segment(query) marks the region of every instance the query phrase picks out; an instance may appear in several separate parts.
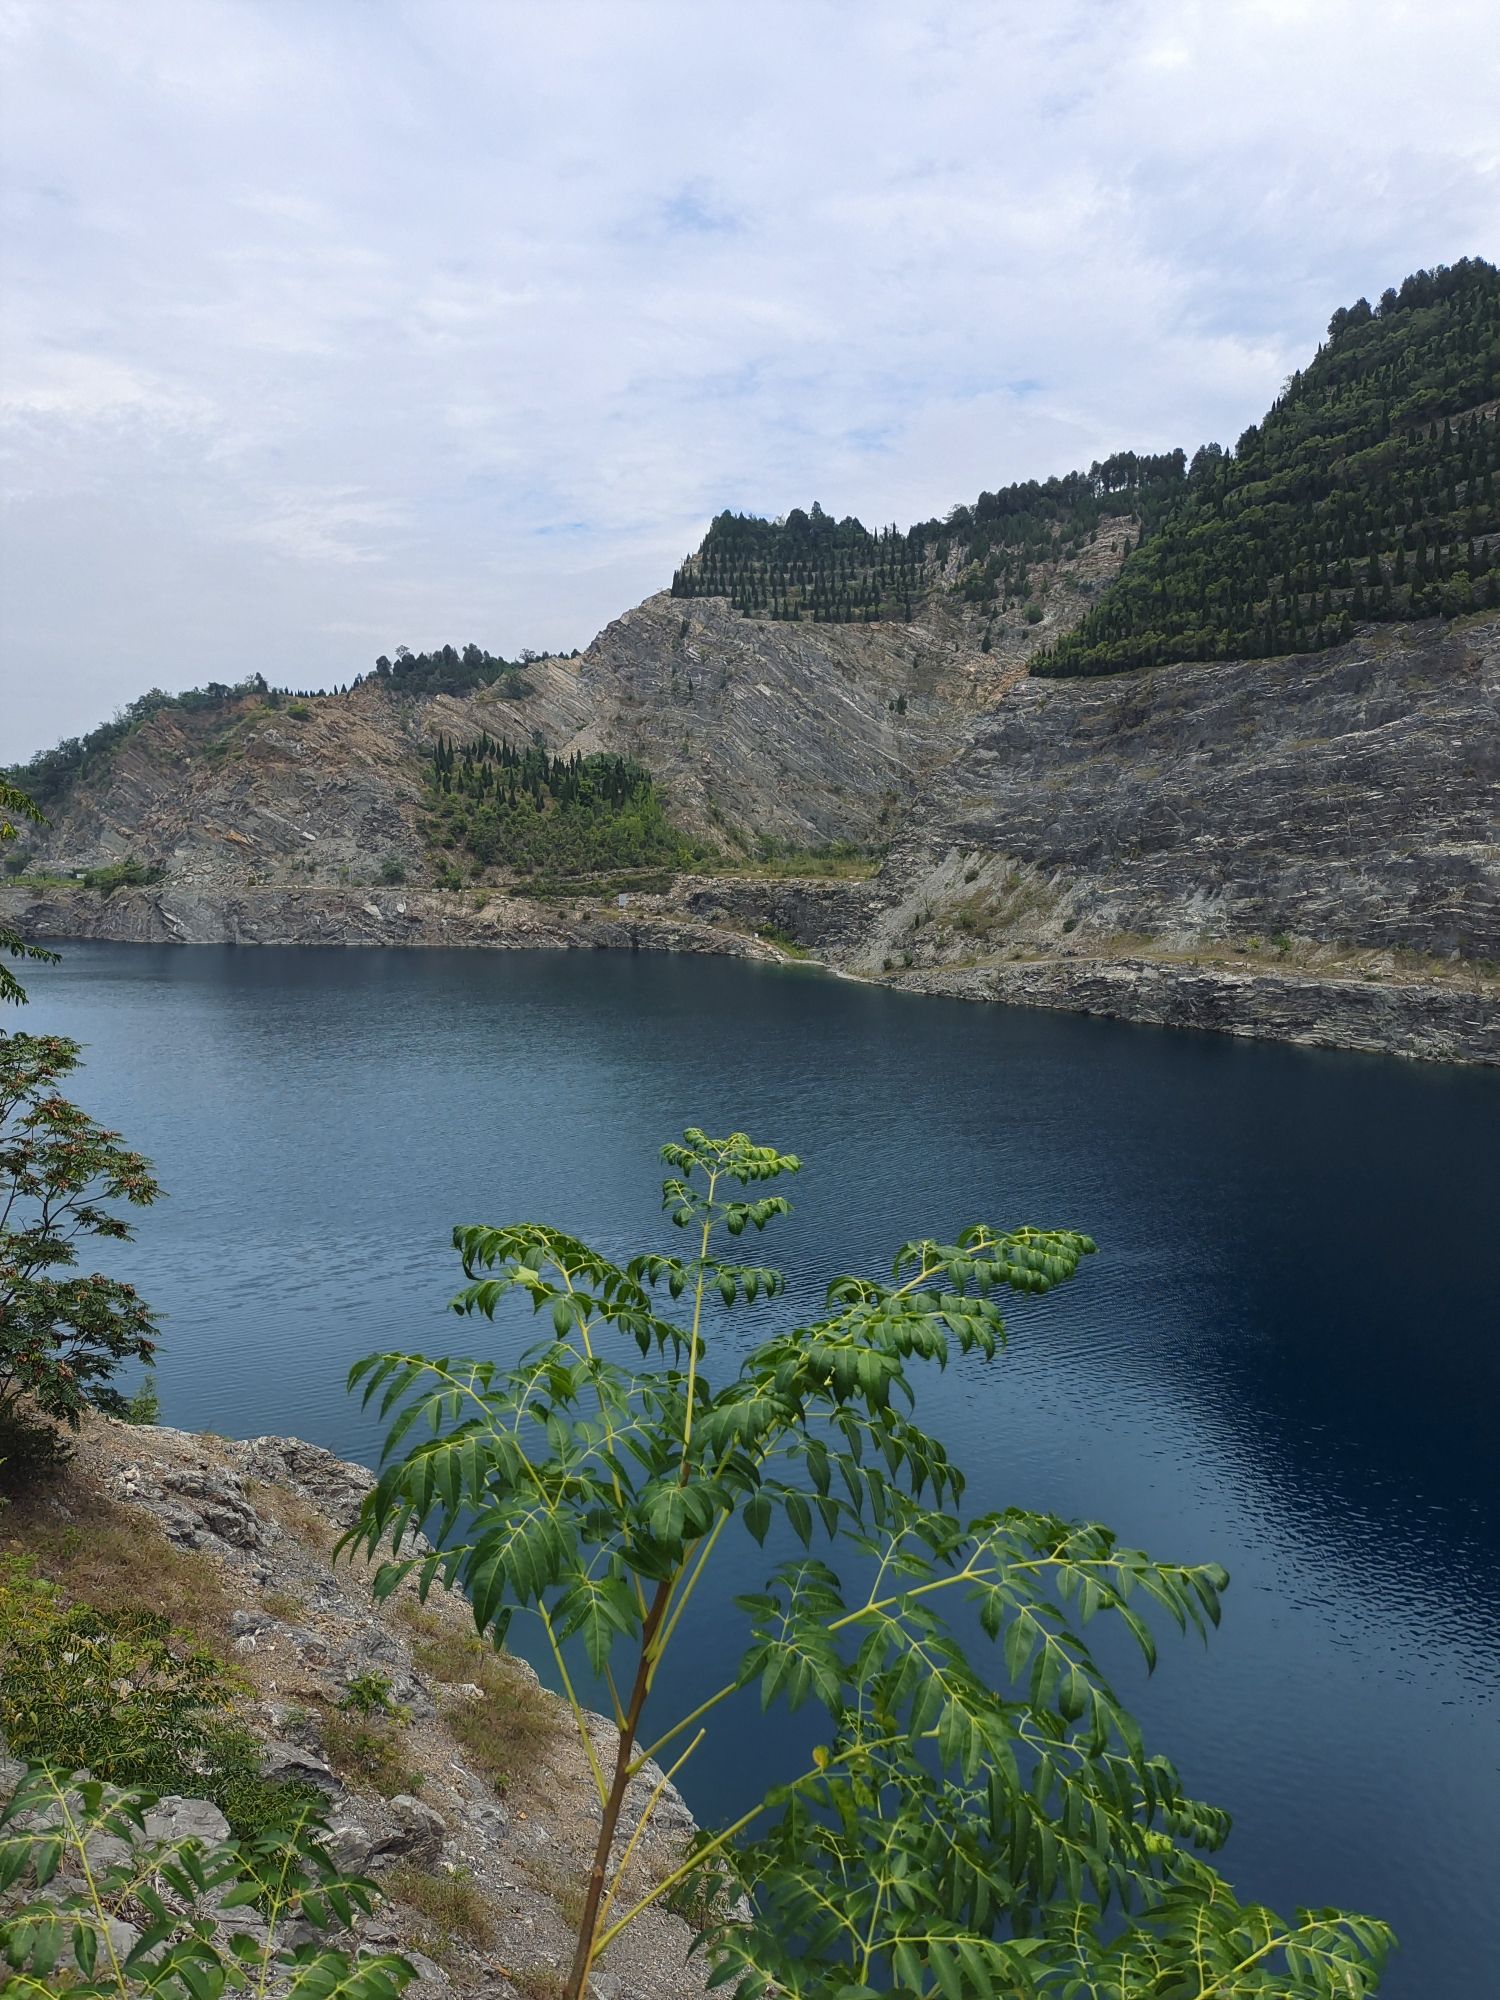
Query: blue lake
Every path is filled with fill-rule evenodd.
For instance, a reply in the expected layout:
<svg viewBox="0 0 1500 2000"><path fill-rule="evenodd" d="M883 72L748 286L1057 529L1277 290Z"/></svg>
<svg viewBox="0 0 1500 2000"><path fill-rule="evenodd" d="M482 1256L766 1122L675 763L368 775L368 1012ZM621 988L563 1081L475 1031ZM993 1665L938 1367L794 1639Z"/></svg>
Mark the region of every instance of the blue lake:
<svg viewBox="0 0 1500 2000"><path fill-rule="evenodd" d="M1241 1892L1280 1905L1342 1903L1392 1920L1404 1945L1384 1991L1404 2000L1462 2000L1497 1989L1491 1885L1500 1849L1500 1359L1495 1258L1500 1236L1500 1075L932 1000L731 961L602 955L69 947L61 966L31 970L27 1029L68 1032L89 1046L75 1095L153 1157L170 1198L143 1217L137 1243L109 1258L164 1313L163 1421L239 1435L288 1430L369 1461L378 1435L342 1390L349 1362L387 1344L464 1351L504 1336L444 1315L460 1276L449 1242L454 1222L545 1219L621 1253L676 1238L659 1213L655 1146L688 1123L743 1130L804 1155L792 1216L757 1251L792 1276L784 1309L806 1318L837 1271L883 1269L900 1241L981 1220L1084 1228L1101 1252L1054 1298L1010 1307L1011 1347L993 1367L968 1361L924 1382L923 1414L968 1471L974 1510L1015 1502L1098 1519L1166 1558L1223 1560L1233 1577L1223 1628L1208 1647L1167 1637L1154 1679L1126 1664L1126 1693L1191 1788L1235 1815L1223 1866ZM699 1817L712 1821L745 1797L777 1752L777 1719L739 1721L682 1776ZM741 1571L713 1598L662 1702L726 1679L741 1644L726 1598L761 1575L748 1541Z"/></svg>

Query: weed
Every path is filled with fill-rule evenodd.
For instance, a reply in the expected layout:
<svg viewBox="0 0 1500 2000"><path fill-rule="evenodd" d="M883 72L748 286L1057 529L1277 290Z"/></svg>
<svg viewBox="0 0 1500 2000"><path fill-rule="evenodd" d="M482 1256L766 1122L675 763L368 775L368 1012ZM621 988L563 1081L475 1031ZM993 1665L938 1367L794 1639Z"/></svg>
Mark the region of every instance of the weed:
<svg viewBox="0 0 1500 2000"><path fill-rule="evenodd" d="M389 1897L416 1911L424 1920L424 1929L415 1940L420 1948L440 1964L452 1967L458 1940L481 1950L491 1941L490 1906L469 1869L431 1871L403 1863L387 1877Z"/></svg>
<svg viewBox="0 0 1500 2000"><path fill-rule="evenodd" d="M338 1704L339 1710L368 1717L385 1716L404 1724L410 1721L410 1710L392 1700L392 1685L388 1677L375 1670L356 1676L349 1684Z"/></svg>
<svg viewBox="0 0 1500 2000"><path fill-rule="evenodd" d="M124 1421L132 1425L144 1427L154 1426L159 1422L160 1404L156 1383L155 1370L147 1369L139 1386L129 1400L124 1413Z"/></svg>
<svg viewBox="0 0 1500 2000"><path fill-rule="evenodd" d="M512 1984L525 2000L564 2000L565 1982L560 1970L552 1966L540 1965L526 1968L508 1967L508 1976Z"/></svg>
<svg viewBox="0 0 1500 2000"><path fill-rule="evenodd" d="M70 1513L66 1518L39 1500L20 1498L0 1516L0 1547L33 1556L38 1574L56 1585L66 1603L86 1603L101 1612L150 1610L165 1617L173 1628L190 1632L200 1643L228 1648L233 1603L214 1565L172 1545L152 1518L86 1490L79 1481L71 1481L62 1492Z"/></svg>

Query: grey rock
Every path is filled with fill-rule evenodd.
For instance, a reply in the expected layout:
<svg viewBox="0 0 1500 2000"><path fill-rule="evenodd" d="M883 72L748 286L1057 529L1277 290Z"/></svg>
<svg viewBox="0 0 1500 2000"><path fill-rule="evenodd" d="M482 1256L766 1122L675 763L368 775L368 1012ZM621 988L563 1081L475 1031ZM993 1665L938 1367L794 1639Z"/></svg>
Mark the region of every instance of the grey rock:
<svg viewBox="0 0 1500 2000"><path fill-rule="evenodd" d="M230 1834L229 1824L220 1810L209 1801L178 1795L164 1795L144 1817L144 1830L149 1839L170 1843L192 1838L211 1844L227 1841Z"/></svg>
<svg viewBox="0 0 1500 2000"><path fill-rule="evenodd" d="M338 1796L343 1790L342 1783L324 1759L315 1751L302 1744L279 1740L264 1743L261 1752L261 1775L276 1782L296 1782L313 1786L332 1798Z"/></svg>
<svg viewBox="0 0 1500 2000"><path fill-rule="evenodd" d="M317 1711L298 1704L272 1701L265 1706L264 1713L274 1737L290 1745L322 1755L323 1741Z"/></svg>
<svg viewBox="0 0 1500 2000"><path fill-rule="evenodd" d="M386 1867L396 1861L408 1861L417 1866L428 1867L435 1865L441 1857L447 1838L446 1824L436 1811L410 1795L401 1794L387 1801L391 1825L370 1851L369 1864L372 1868Z"/></svg>
<svg viewBox="0 0 1500 2000"><path fill-rule="evenodd" d="M416 1973L419 1983L435 1992L444 1992L451 1989L451 1981L447 1973L433 1961L418 1950L409 1949L405 1955Z"/></svg>
<svg viewBox="0 0 1500 2000"><path fill-rule="evenodd" d="M104 1928L109 1940L110 1947L117 1958L123 1959L133 1950L140 1936L139 1929L123 1919L116 1917L105 1917Z"/></svg>
<svg viewBox="0 0 1500 2000"><path fill-rule="evenodd" d="M257 1476L277 1484L297 1487L323 1514L343 1528L352 1525L373 1482L369 1469L339 1459L335 1454L300 1439L268 1436L251 1440L248 1448L250 1469Z"/></svg>
<svg viewBox="0 0 1500 2000"><path fill-rule="evenodd" d="M90 1870L97 1875L111 1868L122 1866L129 1862L133 1850L130 1841L112 1834L100 1832L88 1837L83 1846Z"/></svg>

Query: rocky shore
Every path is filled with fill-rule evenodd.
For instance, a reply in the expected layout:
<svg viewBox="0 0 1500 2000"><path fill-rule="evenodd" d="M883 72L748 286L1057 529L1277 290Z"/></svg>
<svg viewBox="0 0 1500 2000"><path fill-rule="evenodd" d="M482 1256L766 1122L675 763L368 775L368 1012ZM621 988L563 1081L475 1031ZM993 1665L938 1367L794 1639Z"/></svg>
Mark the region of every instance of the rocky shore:
<svg viewBox="0 0 1500 2000"><path fill-rule="evenodd" d="M71 1465L40 1502L45 1526L31 1534L20 1502L6 1523L6 1541L30 1554L57 1541L98 1551L129 1572L106 1581L141 1607L181 1610L183 1569L190 1571L197 1640L229 1660L249 1689L238 1715L261 1738L264 1774L313 1784L324 1794L334 1858L382 1885L384 1900L356 1929L362 1945L407 1956L419 1974L413 2000L484 1994L488 2000L550 2000L572 1955L569 1909L576 1909L598 1827L598 1805L569 1712L520 1660L479 1647L465 1605L436 1591L422 1607L410 1585L376 1608L362 1563L332 1559L333 1542L354 1517L371 1475L300 1439L236 1440L90 1420ZM593 1984L598 2000L690 2000L706 1991L686 1923L654 1908L611 1946ZM695 1825L681 1795L665 1783L631 1864L632 1885L642 1893L675 1863ZM163 1799L156 1830L224 1839L228 1826L208 1800ZM387 1688L392 1714L359 1722L348 1710L349 1688L362 1684ZM627 1840L660 1774L649 1766L631 1789L621 1833ZM8 1795L20 1770L0 1760L0 1794ZM462 1923L445 1914L453 1903L472 1914ZM601 1749L610 1726L596 1717Z"/></svg>
<svg viewBox="0 0 1500 2000"><path fill-rule="evenodd" d="M1455 1063L1500 1064L1500 996L1491 988L1374 977L1343 977L1202 964L1186 965L1130 957L1110 959L1060 959L989 967L949 968L904 975L896 982L903 990L1008 1004L1054 1008L1158 1026L1204 1030L1243 1037Z"/></svg>
<svg viewBox="0 0 1500 2000"><path fill-rule="evenodd" d="M548 902L489 891L250 888L203 893L136 887L104 894L78 887L0 889L0 914L37 940L194 944L648 950L730 955L774 962L795 958L911 992L1107 1016L1133 1022L1448 1062L1500 1065L1500 980L1469 966L1431 964L1416 976L1389 953L1312 954L1328 962L1233 964L1171 950L1102 948L1039 936L1025 956L974 962L972 937L943 923L955 886L928 876L920 892L937 913L914 963L897 957L892 900L872 881L683 877L668 895L627 894L613 902ZM891 948L877 959L871 940ZM962 886L956 861L945 870Z"/></svg>

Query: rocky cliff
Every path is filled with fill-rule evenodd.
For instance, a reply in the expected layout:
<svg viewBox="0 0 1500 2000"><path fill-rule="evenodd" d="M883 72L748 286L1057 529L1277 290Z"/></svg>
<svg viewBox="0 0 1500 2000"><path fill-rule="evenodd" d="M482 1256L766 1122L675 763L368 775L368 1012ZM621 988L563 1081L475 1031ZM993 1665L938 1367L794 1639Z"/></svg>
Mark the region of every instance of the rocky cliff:
<svg viewBox="0 0 1500 2000"><path fill-rule="evenodd" d="M800 626L742 617L724 599L653 597L606 629L582 657L529 665L530 693L405 699L376 682L279 710L247 698L229 718L157 715L121 743L100 779L77 788L0 904L30 934L154 941L608 946L769 953L792 944L849 973L937 990L1240 1032L1470 1060L1496 1061L1500 996L1500 613L1365 629L1326 653L1161 667L1101 680L1028 679L1027 656L1109 577L1115 541L1103 536L1049 571L1042 621L1002 628L985 651L978 618L940 581L904 622ZM518 897L503 877L460 891L433 890L423 832L426 745L483 730L564 750L619 749L650 765L680 822L739 863L758 836L811 848L843 842L887 851L873 880L838 882L684 878L666 895L591 887L549 904ZM132 855L160 872L158 882L108 893L73 886L70 876Z"/></svg>
<svg viewBox="0 0 1500 2000"><path fill-rule="evenodd" d="M478 1643L466 1606L435 1591L423 1606L410 1585L377 1609L363 1564L330 1555L370 1483L370 1474L296 1438L228 1439L91 1419L71 1465L45 1498L19 1499L7 1513L0 1547L21 1550L72 1599L168 1611L194 1641L233 1665L246 1690L235 1716L259 1736L264 1775L314 1786L325 1798L330 1850L342 1869L374 1878L384 1899L355 1929L363 1947L402 1953L418 1971L413 2000L484 1994L490 2000L542 2000L558 1991L572 1951L567 1911L576 1907L597 1834L598 1808L583 1750L562 1700L546 1692L523 1662ZM687 1924L654 1908L611 1946L593 1983L601 2000L692 2000L706 1990ZM631 1880L644 1894L681 1852L695 1825L677 1789L665 1781L642 1832ZM229 1827L209 1800L169 1797L148 1822L147 1833L224 1840ZM635 1828L662 1773L648 1765L631 1788L624 1825ZM358 1686L386 1689L390 1710L363 1716L348 1701ZM6 1764L0 1744L0 1798L9 1797L21 1767ZM257 1912L237 1908L223 1930L253 1931ZM608 1750L609 1724L597 1717L598 1744Z"/></svg>

